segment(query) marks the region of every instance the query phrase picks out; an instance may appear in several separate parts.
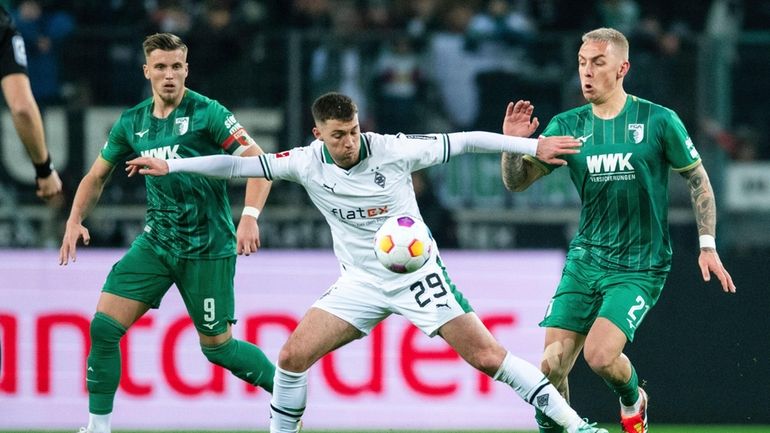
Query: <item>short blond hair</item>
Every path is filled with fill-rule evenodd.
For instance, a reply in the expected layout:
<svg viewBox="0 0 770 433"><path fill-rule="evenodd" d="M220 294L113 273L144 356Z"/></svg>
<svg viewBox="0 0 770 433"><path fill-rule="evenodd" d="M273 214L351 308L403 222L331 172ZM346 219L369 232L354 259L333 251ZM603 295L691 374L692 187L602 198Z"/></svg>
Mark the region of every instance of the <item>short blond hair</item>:
<svg viewBox="0 0 770 433"><path fill-rule="evenodd" d="M619 31L613 28L598 28L585 33L582 37L582 42L595 41L606 42L618 49L618 54L620 54L623 59L627 60L629 56L629 43L626 37Z"/></svg>

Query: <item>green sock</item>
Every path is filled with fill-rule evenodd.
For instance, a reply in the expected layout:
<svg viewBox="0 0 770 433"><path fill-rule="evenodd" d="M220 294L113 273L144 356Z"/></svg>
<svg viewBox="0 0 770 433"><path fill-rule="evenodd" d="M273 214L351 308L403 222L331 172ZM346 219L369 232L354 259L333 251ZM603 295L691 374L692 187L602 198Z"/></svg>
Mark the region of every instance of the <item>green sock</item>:
<svg viewBox="0 0 770 433"><path fill-rule="evenodd" d="M274 364L268 360L264 353L255 345L244 341L231 339L226 342L218 346L212 347L206 346L202 346L202 351L208 360L229 370L237 377L253 385L261 387L272 394L275 369Z"/></svg>
<svg viewBox="0 0 770 433"><path fill-rule="evenodd" d="M626 406L631 406L635 404L639 398L638 379L637 374L632 364L631 369L631 376L628 382L620 385L614 384L606 380L605 382L615 394L619 396L622 404Z"/></svg>
<svg viewBox="0 0 770 433"><path fill-rule="evenodd" d="M119 343L126 330L119 322L105 314L97 312L92 320L90 325L91 347L88 358L86 376L89 395L89 412L93 414L104 415L112 413L114 398L119 384L121 372L121 360Z"/></svg>
<svg viewBox="0 0 770 433"><path fill-rule="evenodd" d="M539 433L564 433L563 427L558 424L549 417L543 412L539 409L536 409L535 417L539 428Z"/></svg>

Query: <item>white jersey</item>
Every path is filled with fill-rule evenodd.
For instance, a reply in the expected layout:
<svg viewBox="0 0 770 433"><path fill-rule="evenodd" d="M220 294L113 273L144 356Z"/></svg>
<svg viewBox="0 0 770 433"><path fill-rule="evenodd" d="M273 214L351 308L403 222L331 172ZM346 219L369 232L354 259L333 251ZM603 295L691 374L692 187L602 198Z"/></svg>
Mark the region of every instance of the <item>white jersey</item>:
<svg viewBox="0 0 770 433"><path fill-rule="evenodd" d="M375 232L390 215L409 214L421 219L412 184L411 172L449 161L451 142L446 134L414 135L384 135L368 132L361 134L360 162L348 170L336 165L322 141L317 140L307 146L273 154L267 154L259 157L268 180L284 179L301 184L306 190L311 200L323 215L331 229L335 254L340 263L342 271L378 279L386 279L390 282L403 277L413 279L415 275L403 276L385 269L376 259L373 247Z"/></svg>
<svg viewBox="0 0 770 433"><path fill-rule="evenodd" d="M273 154L242 158L226 155L218 155L166 160L169 172L193 173L211 177L264 177L270 180L285 179L302 185L331 228L335 254L340 263L343 275L386 283L394 287L429 272L426 268L409 275L395 274L381 266L376 259L373 248L374 234L389 216L407 214L421 218L412 186L411 173L430 166L448 162L451 156L469 152L512 152L536 155L539 140L478 131L460 133L415 135L385 135L369 132L361 134L358 163L350 169L343 169L336 165L324 143L317 140L307 146ZM437 259L438 249L433 248L433 259Z"/></svg>

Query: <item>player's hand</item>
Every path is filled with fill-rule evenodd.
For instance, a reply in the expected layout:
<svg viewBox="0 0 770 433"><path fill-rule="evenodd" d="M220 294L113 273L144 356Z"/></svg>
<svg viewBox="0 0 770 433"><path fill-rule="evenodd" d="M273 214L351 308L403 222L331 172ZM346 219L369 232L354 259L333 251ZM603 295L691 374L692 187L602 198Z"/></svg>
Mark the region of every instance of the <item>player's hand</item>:
<svg viewBox="0 0 770 433"><path fill-rule="evenodd" d="M167 162L164 160L152 157L139 157L125 162L127 163L126 171L129 178L137 174L156 176L162 176L169 173L169 168Z"/></svg>
<svg viewBox="0 0 770 433"><path fill-rule="evenodd" d="M523 137L528 137L532 135L539 126L539 121L537 117L533 117L534 107L529 101L518 100L515 104L509 101L506 111L502 127L504 135Z"/></svg>
<svg viewBox="0 0 770 433"><path fill-rule="evenodd" d="M549 137L539 136L536 153L536 157L543 162L554 165L567 165L566 161L558 157L562 155L572 154L576 154L580 152L579 148L582 144L573 137L567 136L555 136Z"/></svg>
<svg viewBox="0 0 770 433"><path fill-rule="evenodd" d="M252 253L256 253L261 245L259 237L259 227L255 217L247 215L242 215L237 228L237 254L249 256Z"/></svg>
<svg viewBox="0 0 770 433"><path fill-rule="evenodd" d="M44 178L36 178L36 187L37 185L36 195L40 198L46 201L54 197L62 192L62 182L56 170L53 170L50 175Z"/></svg>
<svg viewBox="0 0 770 433"><path fill-rule="evenodd" d="M70 259L75 263L77 256L76 249L78 240L82 238L84 246L90 244L90 235L88 230L81 223L72 222L68 220L66 226L65 232L60 250L59 264L66 266Z"/></svg>
<svg viewBox="0 0 770 433"><path fill-rule="evenodd" d="M701 249L698 261L699 266L701 270L704 281L709 282L711 278L711 273L713 273L719 280L725 293L736 293L736 288L730 275L723 265L716 250L712 249Z"/></svg>

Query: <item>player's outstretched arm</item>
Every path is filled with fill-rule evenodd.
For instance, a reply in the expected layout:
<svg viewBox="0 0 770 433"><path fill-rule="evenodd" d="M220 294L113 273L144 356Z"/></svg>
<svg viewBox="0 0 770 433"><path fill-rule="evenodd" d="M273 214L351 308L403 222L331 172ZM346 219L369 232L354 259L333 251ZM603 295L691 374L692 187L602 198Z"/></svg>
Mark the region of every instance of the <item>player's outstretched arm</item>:
<svg viewBox="0 0 770 433"><path fill-rule="evenodd" d="M208 155L181 159L163 160L147 157L140 157L126 162L126 170L129 176L140 174L155 176L161 176L170 173L185 173L201 175L208 177L228 179L233 178L258 177L262 178L266 177L259 157L240 157L229 155Z"/></svg>
<svg viewBox="0 0 770 433"><path fill-rule="evenodd" d="M701 244L698 262L704 281L710 281L712 272L719 280L725 293L735 293L736 288L730 275L722 263L717 252L715 243L716 223L716 208L713 190L706 171L701 163L697 167L682 174L687 180Z"/></svg>
<svg viewBox="0 0 770 433"><path fill-rule="evenodd" d="M152 157L140 157L133 159L126 162L126 170L129 178L137 174L156 176L163 176L169 173L168 163L164 160Z"/></svg>

